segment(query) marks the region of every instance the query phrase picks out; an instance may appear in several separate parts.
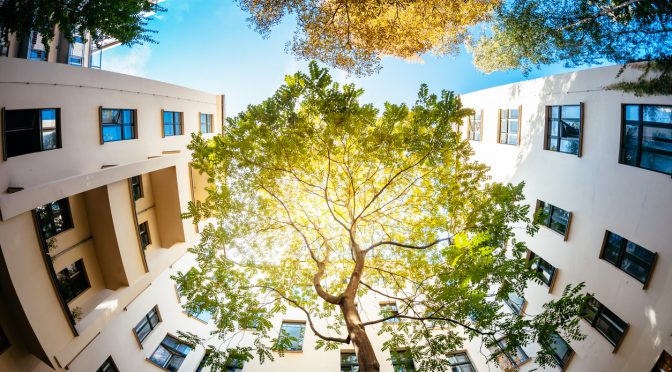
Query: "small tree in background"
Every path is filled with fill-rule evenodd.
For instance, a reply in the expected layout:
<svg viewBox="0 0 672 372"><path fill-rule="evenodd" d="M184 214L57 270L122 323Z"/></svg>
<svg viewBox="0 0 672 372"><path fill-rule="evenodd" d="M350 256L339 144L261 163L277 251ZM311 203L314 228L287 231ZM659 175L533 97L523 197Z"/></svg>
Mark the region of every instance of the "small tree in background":
<svg viewBox="0 0 672 372"><path fill-rule="evenodd" d="M206 201L190 203L187 217L214 221L202 230L202 242L190 250L196 254L199 267L175 276L191 310L214 312L222 349L209 345L209 364L221 367L229 357L247 361L256 355L261 362L274 357L272 350L286 348L292 339L277 336L269 320L293 306L304 313L310 330L319 338L316 348L336 349L343 344L353 344L361 371L378 371L380 367L366 329L377 323L387 336L384 349L406 348L422 370L439 370L447 365L447 352L461 348L466 338L481 337L486 346L503 347L495 341L506 336L505 351L513 355L517 346L537 342L543 347L536 360L543 365L555 363L549 341L556 331L567 340L582 339L577 322L585 296L578 294L582 286L568 287L560 299L546 304L542 313L532 316L520 316L501 311L501 303L511 292L521 295L530 280L541 280L525 258L525 244L514 239L513 228L526 228L530 234L538 228L529 219L529 206L521 205L523 185L489 183L486 166L470 160L471 147L454 129L471 110L463 108L458 97L448 90L434 96L422 85L415 106L386 104L382 113L369 104L358 103L363 90L333 82L326 70L311 62L307 75L301 72L286 77L286 82L272 97L229 120L223 135L207 140L195 135L190 147L195 167L209 176L211 183ZM374 295L398 302L399 314L382 311L377 320L363 321L356 303L366 295ZM235 344L240 330L254 326L248 346ZM191 334L183 334L193 344L210 343ZM436 325L446 326L439 333L433 329ZM393 326L385 320L400 318Z"/></svg>

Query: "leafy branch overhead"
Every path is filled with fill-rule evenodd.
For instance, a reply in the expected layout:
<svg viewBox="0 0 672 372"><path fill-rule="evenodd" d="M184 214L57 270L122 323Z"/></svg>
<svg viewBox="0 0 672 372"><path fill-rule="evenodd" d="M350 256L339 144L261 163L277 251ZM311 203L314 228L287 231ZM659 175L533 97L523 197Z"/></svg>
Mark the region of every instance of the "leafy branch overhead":
<svg viewBox="0 0 672 372"><path fill-rule="evenodd" d="M151 35L154 31L146 28L149 20L146 16L152 13L166 10L151 0L5 0L0 2L0 38L7 41L10 34L15 33L18 40L27 37L31 31L40 32L48 52L50 43L56 35L56 30L60 31L68 41L74 41L76 36L90 40L95 44L99 44L107 38L113 38L125 45L131 45L148 42L155 42Z"/></svg>
<svg viewBox="0 0 672 372"><path fill-rule="evenodd" d="M250 14L249 21L257 31L267 36L273 27L287 17L295 17L297 25L293 40L288 43L288 50L298 57L309 60L314 59L357 75L368 75L380 69L380 59L384 56L393 56L408 59L417 59L421 54L432 52L438 55L457 54L471 26L486 20L500 0L470 0L456 1L434 0L398 0L388 1L366 0L337 0L331 1L309 0L236 0L242 9Z"/></svg>
<svg viewBox="0 0 672 372"><path fill-rule="evenodd" d="M211 183L206 200L191 203L185 216L210 223L202 230L202 242L192 249L200 266L176 277L182 292L189 300L190 310L214 312L221 345L219 361L231 352L266 360L283 340L270 322L292 307L305 316L307 328L321 340L315 346L333 349L342 344L353 344L361 371L376 371L380 368L366 329L391 335L384 348L407 347L427 368L447 365L446 352L462 347L464 340L480 336L487 345L499 337L508 337L510 347L535 341L553 331L571 339L581 338L576 320L584 297L574 287L537 316L519 317L501 311L501 301L512 292L521 294L530 280L541 281L538 273L530 268L524 244L515 240L514 227L535 233L537 226L529 220L529 206L523 204L522 185L488 183L487 166L470 160L471 148L456 129L471 110L464 108L455 93L430 94L426 85L421 87L414 106L386 104L383 111L358 101L364 91L353 86L334 83L327 72L312 61L308 72L291 75L272 97L229 120L224 134L208 140L195 135L190 145L195 167L209 176ZM398 302L399 314L382 313L365 322L356 303L365 302L368 295ZM384 320L401 318L400 327L391 327ZM450 327L438 335L434 330L435 323Z"/></svg>

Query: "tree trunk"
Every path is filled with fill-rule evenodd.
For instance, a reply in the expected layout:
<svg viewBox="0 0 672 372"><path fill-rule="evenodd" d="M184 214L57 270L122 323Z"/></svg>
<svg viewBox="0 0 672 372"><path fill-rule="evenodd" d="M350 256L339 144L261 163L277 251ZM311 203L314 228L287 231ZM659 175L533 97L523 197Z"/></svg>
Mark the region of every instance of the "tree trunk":
<svg viewBox="0 0 672 372"><path fill-rule="evenodd" d="M376 357L374 350L363 325L354 302L354 298L345 298L340 306L344 316L348 333L353 344L355 352L357 356L360 372L378 372L380 369L380 365Z"/></svg>

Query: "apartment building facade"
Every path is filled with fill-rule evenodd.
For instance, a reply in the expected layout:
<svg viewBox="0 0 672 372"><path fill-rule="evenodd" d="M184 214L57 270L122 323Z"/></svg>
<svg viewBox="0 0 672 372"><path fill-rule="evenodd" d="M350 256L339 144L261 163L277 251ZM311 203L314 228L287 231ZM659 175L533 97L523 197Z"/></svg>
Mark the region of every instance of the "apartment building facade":
<svg viewBox="0 0 672 372"><path fill-rule="evenodd" d="M183 312L179 292L170 276L193 267L195 261L186 249L199 239L197 228L179 216L189 200L201 199L206 180L189 167L189 133L202 132L207 137L221 133L224 115L223 97L149 80L61 64L0 57L0 105L3 109L0 173L0 371L108 371L199 370L205 351L180 342L178 331L190 331L207 338L214 327L210 313L190 314ZM523 298L512 298L506 304L521 315L537 313L546 301L558 297L567 283L586 282L586 290L595 294L594 316L584 322L585 341L558 344L558 358L566 371L645 371L670 362L672 322L668 315L672 304L671 237L672 208L670 144L672 136L671 97L639 97L603 88L613 82L618 68L609 67L527 81L462 95L463 103L477 112L465 125L465 136L471 139L476 159L491 166L493 181L526 182L527 204L547 211L547 223L532 239L522 235L549 285L531 284ZM307 329L303 313L291 310L271 321L278 328L296 335L299 341L281 358L261 364L255 360L242 365L231 364L230 371L356 371L351 349L315 351L316 336ZM456 371L487 371L496 368L486 364L487 350L476 339L450 354ZM374 325L369 332L383 371L410 370L414 362L382 350L383 339ZM394 312L397 304L375 294L362 303L363 319L377 319L382 309ZM531 345L501 362L524 371L534 369L535 346ZM243 332L229 341L241 345L251 341ZM212 345L225 346L215 337L211 337Z"/></svg>
<svg viewBox="0 0 672 372"><path fill-rule="evenodd" d="M640 72L629 69L617 80L618 65L553 76L497 87L462 95L462 103L476 111L465 125L465 133L475 152L474 158L490 166L493 181L518 183L525 182L525 202L531 206L531 212L542 209L542 228L533 238L520 231L519 239L526 241L536 268L545 278L543 285L531 283L523 298L511 298L510 307L523 315L539 313L547 301L560 297L566 285L584 282L586 291L593 294L595 301L586 309L589 314L581 325L586 339L580 342L556 342L558 359L567 371L669 371L672 366L670 355L672 351L672 244L672 96L639 97L607 87L618 80L635 80ZM518 363L521 371L534 369L535 346L531 345Z"/></svg>

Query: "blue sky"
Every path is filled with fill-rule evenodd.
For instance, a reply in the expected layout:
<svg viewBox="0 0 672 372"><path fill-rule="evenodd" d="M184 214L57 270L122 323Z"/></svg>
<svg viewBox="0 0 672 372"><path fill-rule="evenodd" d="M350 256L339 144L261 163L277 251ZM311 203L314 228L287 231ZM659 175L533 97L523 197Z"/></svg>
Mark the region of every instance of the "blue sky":
<svg viewBox="0 0 672 372"><path fill-rule="evenodd" d="M158 44L138 45L131 48L120 46L103 53L103 69L141 76L218 94L226 94L227 115L231 116L245 109L246 105L257 103L268 97L283 83L284 75L306 68L307 62L298 61L284 50L285 43L291 39L295 26L289 20L275 28L268 39L264 39L247 25L245 13L231 0L166 0L162 4L168 10L154 18L148 27L159 32L154 36ZM427 83L431 92L438 92L443 89L462 93L523 80L570 71L559 65L550 66L532 72L527 78L517 71L495 73L487 75L476 70L471 63L471 55L464 53L456 57L423 56L424 63L410 63L396 58L384 58L380 73L365 78L353 78L338 70L333 70L332 74L338 82L352 82L366 90L362 102L370 102L380 108L385 101L411 104L415 101L420 83Z"/></svg>

